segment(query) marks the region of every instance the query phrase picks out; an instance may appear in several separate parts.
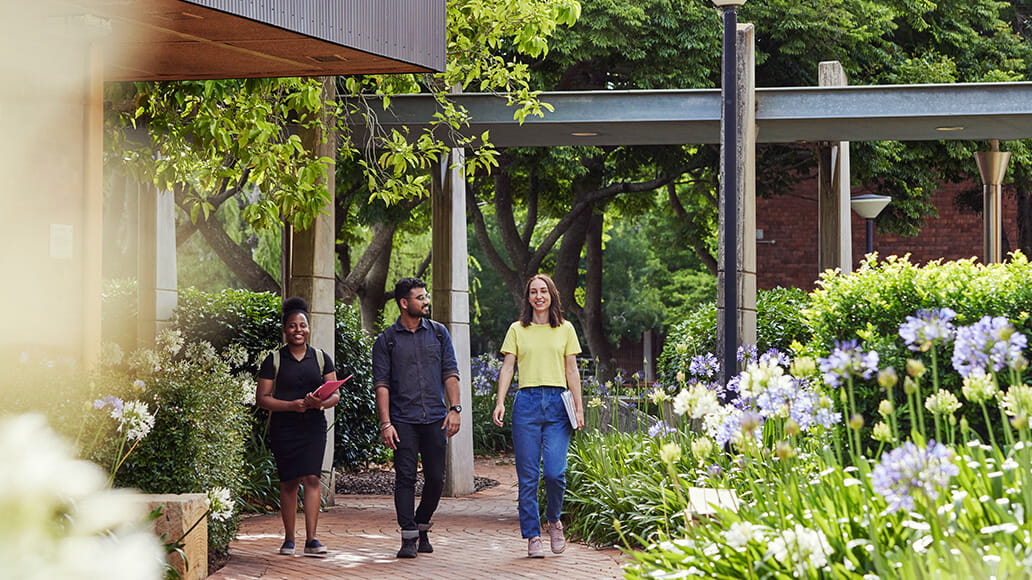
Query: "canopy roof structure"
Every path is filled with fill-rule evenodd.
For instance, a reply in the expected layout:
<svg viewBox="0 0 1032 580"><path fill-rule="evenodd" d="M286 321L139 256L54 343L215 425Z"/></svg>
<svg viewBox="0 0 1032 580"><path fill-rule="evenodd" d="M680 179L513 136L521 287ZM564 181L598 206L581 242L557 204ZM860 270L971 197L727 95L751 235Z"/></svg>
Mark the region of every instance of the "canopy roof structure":
<svg viewBox="0 0 1032 580"><path fill-rule="evenodd" d="M258 3L235 0L60 0L53 3L56 16L90 15L106 20L110 29L108 50L111 55L133 55L127 59L109 59L105 73L106 81L241 78L427 72L445 69L445 0L266 0Z"/></svg>
<svg viewBox="0 0 1032 580"><path fill-rule="evenodd" d="M1032 138L1032 82L972 84L823 87L762 88L756 90L757 141L763 143L838 141L1006 140ZM490 141L499 146L714 144L720 141L721 94L719 89L688 90L545 92L540 97L556 109L542 118L528 117L522 125L514 121L503 97L487 94L462 94L451 97L471 113L470 133L490 132ZM394 96L390 113L381 114L379 120L384 128L408 126L410 130L427 126L437 106L429 95Z"/></svg>

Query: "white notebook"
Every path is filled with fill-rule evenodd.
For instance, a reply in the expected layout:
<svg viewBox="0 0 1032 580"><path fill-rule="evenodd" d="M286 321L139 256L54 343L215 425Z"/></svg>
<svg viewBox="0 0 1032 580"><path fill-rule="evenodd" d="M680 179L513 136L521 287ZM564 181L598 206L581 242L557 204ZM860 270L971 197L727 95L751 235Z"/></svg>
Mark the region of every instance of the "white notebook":
<svg viewBox="0 0 1032 580"><path fill-rule="evenodd" d="M571 425L575 431L578 427L578 422L572 393L568 388L562 392L561 396Z"/></svg>

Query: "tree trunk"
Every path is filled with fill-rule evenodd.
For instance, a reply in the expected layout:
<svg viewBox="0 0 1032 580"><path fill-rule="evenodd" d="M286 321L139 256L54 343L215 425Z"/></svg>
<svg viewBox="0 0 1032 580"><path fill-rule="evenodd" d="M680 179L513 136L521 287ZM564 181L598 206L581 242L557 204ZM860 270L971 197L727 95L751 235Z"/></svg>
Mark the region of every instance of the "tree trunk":
<svg viewBox="0 0 1032 580"><path fill-rule="evenodd" d="M197 221L197 229L220 258L248 289L257 292L267 292L280 293L280 286L273 277L254 261L250 253L235 243L225 232L212 214L209 218L202 218Z"/></svg>
<svg viewBox="0 0 1032 580"><path fill-rule="evenodd" d="M366 275L358 293L360 308L361 322L364 330L373 332L379 327L379 314L386 306L386 286L393 246L393 234L385 242L382 250L373 262ZM384 318L390 320L390 315L386 312Z"/></svg>
<svg viewBox="0 0 1032 580"><path fill-rule="evenodd" d="M596 376L600 382L608 381L616 372L612 346L608 340L603 312L603 250L602 246L603 214L593 212L587 220L586 251L585 300L580 318L583 333L596 363Z"/></svg>

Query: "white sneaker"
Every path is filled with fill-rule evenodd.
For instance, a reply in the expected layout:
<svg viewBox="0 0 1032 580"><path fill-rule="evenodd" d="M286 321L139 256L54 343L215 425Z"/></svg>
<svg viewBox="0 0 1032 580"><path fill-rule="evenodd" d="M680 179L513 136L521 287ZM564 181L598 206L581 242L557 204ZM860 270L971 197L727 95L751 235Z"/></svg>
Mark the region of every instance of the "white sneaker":
<svg viewBox="0 0 1032 580"><path fill-rule="evenodd" d="M544 554L540 537L534 537L528 539L528 558L543 558Z"/></svg>
<svg viewBox="0 0 1032 580"><path fill-rule="evenodd" d="M548 522L548 533L550 537L550 547L552 552L556 554L562 553L566 548L566 541L561 521L557 521L555 522Z"/></svg>

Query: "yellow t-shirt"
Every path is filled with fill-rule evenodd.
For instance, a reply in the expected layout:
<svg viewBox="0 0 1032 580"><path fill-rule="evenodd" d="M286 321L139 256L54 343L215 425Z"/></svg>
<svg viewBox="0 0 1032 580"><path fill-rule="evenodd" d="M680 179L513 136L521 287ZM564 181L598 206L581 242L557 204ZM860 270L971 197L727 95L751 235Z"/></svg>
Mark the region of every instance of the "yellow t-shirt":
<svg viewBox="0 0 1032 580"><path fill-rule="evenodd" d="M581 349L573 326L570 321L566 321L560 326L554 328L547 324L542 325L534 324L524 327L518 320L509 327L501 348L502 354L515 354L518 366L518 388L540 386L566 387L565 356L580 353Z"/></svg>

